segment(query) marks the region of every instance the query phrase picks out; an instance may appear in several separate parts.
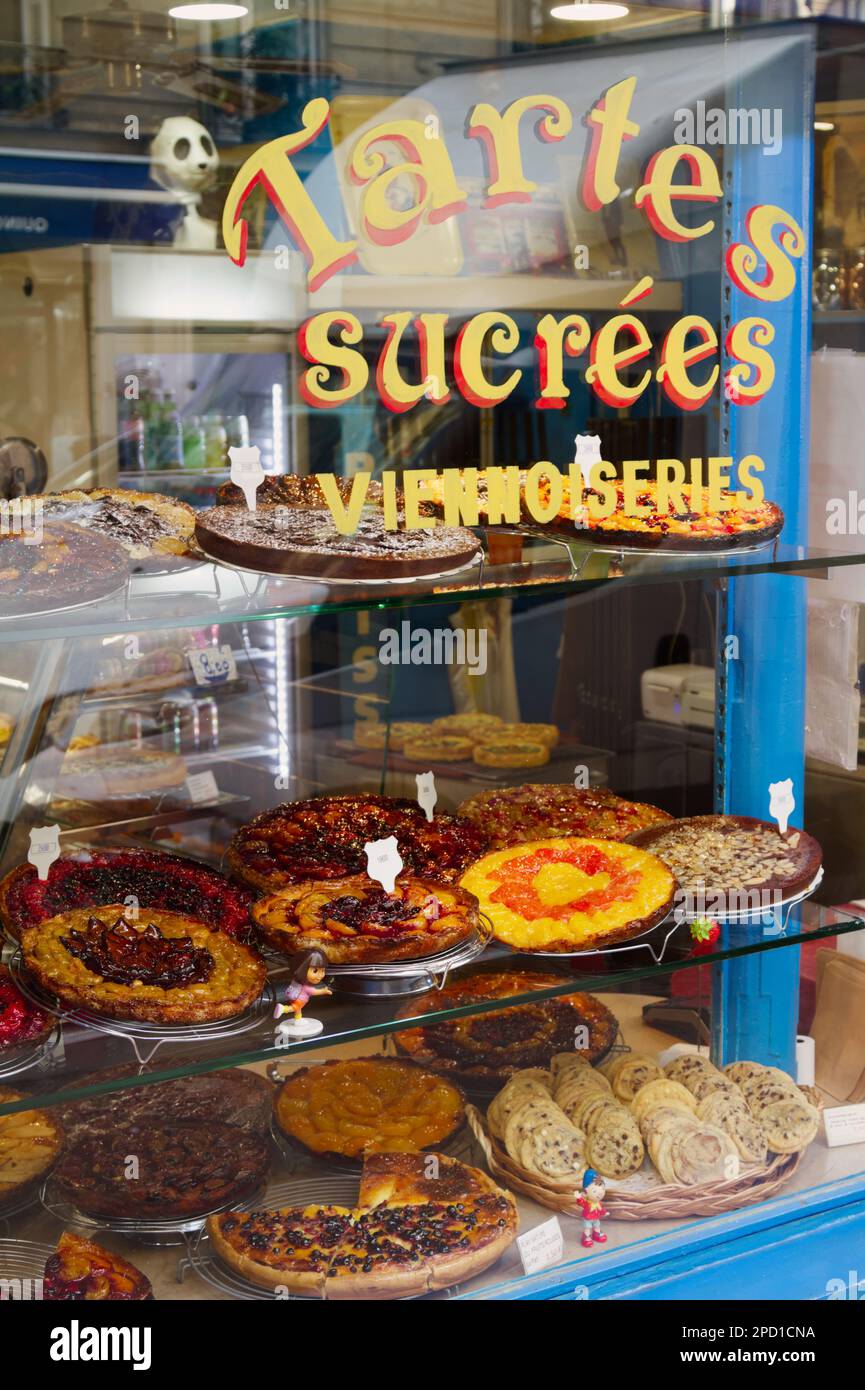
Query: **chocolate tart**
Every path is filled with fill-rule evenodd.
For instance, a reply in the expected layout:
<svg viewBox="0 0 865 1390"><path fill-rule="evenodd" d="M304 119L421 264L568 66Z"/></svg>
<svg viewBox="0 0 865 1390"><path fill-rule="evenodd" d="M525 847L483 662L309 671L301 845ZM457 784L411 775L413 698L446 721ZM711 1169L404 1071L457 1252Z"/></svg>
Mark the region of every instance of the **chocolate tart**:
<svg viewBox="0 0 865 1390"><path fill-rule="evenodd" d="M219 1123L258 1133L266 1133L270 1127L273 1087L263 1076L244 1068L231 1068L144 1084L130 1084L120 1089L70 1100L58 1107L64 1130L71 1138L83 1133L112 1133L128 1125L155 1126L164 1123ZM137 1082L143 1074L137 1066L98 1071L100 1085L118 1081ZM68 1088L73 1092L81 1083L76 1081Z"/></svg>
<svg viewBox="0 0 865 1390"><path fill-rule="evenodd" d="M265 476L256 493L257 506L278 505L306 509L327 509L328 505L317 475L279 474ZM229 481L220 485L216 493L217 505L246 505L245 495L237 485ZM365 496L365 505L382 506L383 488L379 481L370 478ZM353 479L332 475L342 503L348 503L352 495Z"/></svg>
<svg viewBox="0 0 865 1390"><path fill-rule="evenodd" d="M42 526L41 534L31 538L13 533L0 535L0 618L59 610L99 600L118 590L127 578L129 570L127 553L117 541L69 523L56 522Z"/></svg>
<svg viewBox="0 0 865 1390"><path fill-rule="evenodd" d="M248 941L252 933L248 907L252 896L248 888L230 882L218 871L202 863L166 853L142 850L96 850L59 858L49 867L46 879L40 881L36 867L28 863L18 865L0 881L0 921L12 937L18 938L24 929L75 908L97 909L109 904L126 903L129 898L136 899L141 910L155 909L190 917L239 940Z"/></svg>
<svg viewBox="0 0 865 1390"><path fill-rule="evenodd" d="M122 546L137 569L160 567L189 558L194 538L194 511L188 504L160 494L122 489L96 488L45 494L36 499L41 505L45 519L67 521L116 541Z"/></svg>
<svg viewBox="0 0 865 1390"><path fill-rule="evenodd" d="M471 532L458 527L387 531L382 510L365 507L353 535L341 535L328 510L265 506L253 512L242 506L220 506L197 513L195 536L208 557L245 569L269 573L329 579L367 580L400 579L445 573L468 564L480 554L480 545Z"/></svg>
<svg viewBox="0 0 865 1390"><path fill-rule="evenodd" d="M263 1183L271 1166L266 1136L220 1123L175 1122L159 1124L149 1121L142 1125L127 1124L115 1133L78 1133L66 1146L51 1181L59 1195L83 1213L93 1217L147 1220L174 1220L202 1215L249 1198ZM137 1176L130 1178L130 1158L135 1158Z"/></svg>

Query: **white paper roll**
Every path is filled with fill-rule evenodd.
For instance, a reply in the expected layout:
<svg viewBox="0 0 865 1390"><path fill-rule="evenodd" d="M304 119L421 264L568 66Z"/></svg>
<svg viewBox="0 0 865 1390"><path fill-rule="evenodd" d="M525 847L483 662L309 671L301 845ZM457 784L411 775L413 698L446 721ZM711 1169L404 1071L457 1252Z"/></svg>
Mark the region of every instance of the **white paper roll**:
<svg viewBox="0 0 865 1390"><path fill-rule="evenodd" d="M811 1086L815 1085L815 1043L813 1037L799 1035L796 1041L796 1067L797 1071L796 1078L798 1084Z"/></svg>

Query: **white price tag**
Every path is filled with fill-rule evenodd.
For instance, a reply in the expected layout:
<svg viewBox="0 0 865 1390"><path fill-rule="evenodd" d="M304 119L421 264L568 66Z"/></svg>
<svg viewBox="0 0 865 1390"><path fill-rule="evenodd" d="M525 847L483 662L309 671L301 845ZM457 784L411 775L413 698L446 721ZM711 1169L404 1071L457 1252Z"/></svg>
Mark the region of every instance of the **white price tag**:
<svg viewBox="0 0 865 1390"><path fill-rule="evenodd" d="M790 817L796 806L793 790L793 781L791 777L777 782L769 784L769 815L778 822L779 834L786 835Z"/></svg>
<svg viewBox="0 0 865 1390"><path fill-rule="evenodd" d="M226 644L218 648L189 648L186 653L192 670L196 685L203 686L223 685L237 679L237 669L234 655L230 646Z"/></svg>
<svg viewBox="0 0 865 1390"><path fill-rule="evenodd" d="M370 878L381 884L385 891L390 894L394 892L395 879L403 867L403 862L399 853L396 837L390 836L380 840L366 843L364 847L367 859L367 872Z"/></svg>
<svg viewBox="0 0 865 1390"><path fill-rule="evenodd" d="M424 812L428 822L432 822L434 817L434 810L437 800L437 793L435 783L435 777L432 771L416 774L417 798L418 805Z"/></svg>
<svg viewBox="0 0 865 1390"><path fill-rule="evenodd" d="M190 775L186 780L187 793L192 804L197 805L211 802L217 800L219 796L219 789L212 770Z"/></svg>
<svg viewBox="0 0 865 1390"><path fill-rule="evenodd" d="M834 1147L865 1142L865 1104L856 1104L852 1105L840 1106L825 1109L823 1113L827 1146Z"/></svg>
<svg viewBox="0 0 865 1390"><path fill-rule="evenodd" d="M242 490L248 509L256 511L256 492L265 475L260 460L260 451L258 446L229 447L230 471L231 482Z"/></svg>
<svg viewBox="0 0 865 1390"><path fill-rule="evenodd" d="M55 824L50 826L34 827L30 832L30 842L28 854L28 862L37 868L38 877L41 882L47 880L49 868L60 856L59 836L60 830L59 825Z"/></svg>
<svg viewBox="0 0 865 1390"><path fill-rule="evenodd" d="M559 1263L563 1257L564 1248L563 1235L558 1218L554 1217L517 1237L517 1245L525 1274L529 1275Z"/></svg>

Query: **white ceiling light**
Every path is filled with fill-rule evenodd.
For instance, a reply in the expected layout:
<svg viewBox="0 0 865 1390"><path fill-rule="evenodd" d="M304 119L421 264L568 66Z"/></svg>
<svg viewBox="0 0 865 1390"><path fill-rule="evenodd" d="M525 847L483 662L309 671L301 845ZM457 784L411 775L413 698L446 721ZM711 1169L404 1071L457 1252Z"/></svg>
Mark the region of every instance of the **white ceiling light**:
<svg viewBox="0 0 865 1390"><path fill-rule="evenodd" d="M176 19L200 21L216 21L240 18L248 13L248 7L242 4L228 3L212 3L208 0L193 0L192 3L180 4L172 7L169 11L170 16Z"/></svg>
<svg viewBox="0 0 865 1390"><path fill-rule="evenodd" d="M629 13L629 8L626 4L614 3L610 0L574 0L574 2L553 7L550 13L553 18L570 21L585 22L592 22L622 18Z"/></svg>

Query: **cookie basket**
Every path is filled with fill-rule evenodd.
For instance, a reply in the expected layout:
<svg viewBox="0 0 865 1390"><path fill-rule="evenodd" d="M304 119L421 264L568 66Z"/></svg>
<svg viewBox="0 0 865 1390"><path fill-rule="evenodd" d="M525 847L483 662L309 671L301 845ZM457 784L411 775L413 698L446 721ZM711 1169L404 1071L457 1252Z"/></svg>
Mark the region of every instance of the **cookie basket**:
<svg viewBox="0 0 865 1390"><path fill-rule="evenodd" d="M738 1177L696 1186L679 1186L660 1183L633 1190L608 1185L604 1203L610 1217L617 1220L671 1221L700 1216L718 1216L745 1206L764 1201L776 1195L791 1178L799 1165L801 1153L772 1155L766 1165L743 1169ZM485 1157L491 1174L512 1190L554 1211L577 1217L576 1183L554 1181L529 1172L511 1158L488 1130L485 1118L475 1106L466 1108L468 1123Z"/></svg>

